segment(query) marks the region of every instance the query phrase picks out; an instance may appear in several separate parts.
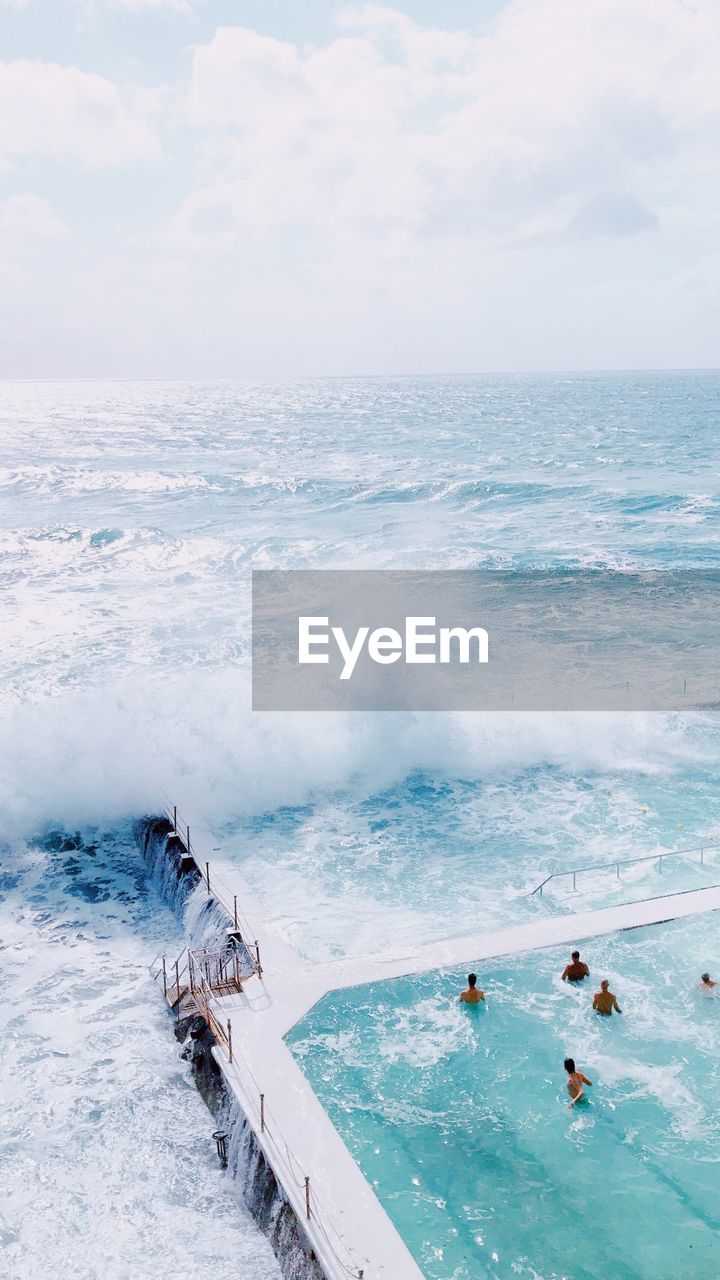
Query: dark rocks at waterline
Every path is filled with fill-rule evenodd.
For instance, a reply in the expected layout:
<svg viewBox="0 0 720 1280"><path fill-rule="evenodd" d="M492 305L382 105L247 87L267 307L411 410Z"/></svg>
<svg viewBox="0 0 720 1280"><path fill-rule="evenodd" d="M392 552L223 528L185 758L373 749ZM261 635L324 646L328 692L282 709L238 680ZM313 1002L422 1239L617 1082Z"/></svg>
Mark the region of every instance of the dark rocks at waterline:
<svg viewBox="0 0 720 1280"><path fill-rule="evenodd" d="M190 1063L195 1084L203 1099L214 1116L222 1111L226 1094L222 1073L212 1052L215 1041L209 1026L200 1015L192 1015L175 1024L175 1036L184 1044L180 1056Z"/></svg>

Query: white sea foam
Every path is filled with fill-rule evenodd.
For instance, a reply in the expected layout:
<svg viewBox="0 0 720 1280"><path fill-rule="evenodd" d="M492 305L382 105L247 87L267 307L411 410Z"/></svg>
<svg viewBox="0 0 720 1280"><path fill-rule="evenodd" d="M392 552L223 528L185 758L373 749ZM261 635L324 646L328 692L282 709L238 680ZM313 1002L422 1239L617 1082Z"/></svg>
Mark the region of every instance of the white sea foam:
<svg viewBox="0 0 720 1280"><path fill-rule="evenodd" d="M254 1280L279 1280L279 1270L269 1247L220 1171L212 1137L213 1122L193 1085L148 966L161 946L172 954L183 945L178 923L146 890L138 853L130 836L85 832L81 848L4 847L0 856L4 892L0 907L0 965L2 972L3 1116L0 1137L0 1250L4 1280L36 1280L44 1274L88 1280L174 1280L207 1266L219 1280L251 1275Z"/></svg>
<svg viewBox="0 0 720 1280"><path fill-rule="evenodd" d="M160 785L182 792L185 807L220 825L239 814L258 814L283 805L301 805L317 794L351 786L358 796L394 785L416 770L465 779L509 777L540 764L575 774L580 771L663 773L709 760L709 748L676 719L653 716L502 714L423 714L371 715L313 714L287 718L248 711L248 686L243 672L193 672L180 676L139 671L132 680L58 693L53 699L29 702L3 698L0 749L6 763L0 791L0 805L17 829L29 820L55 819L70 822L142 812L157 804Z"/></svg>

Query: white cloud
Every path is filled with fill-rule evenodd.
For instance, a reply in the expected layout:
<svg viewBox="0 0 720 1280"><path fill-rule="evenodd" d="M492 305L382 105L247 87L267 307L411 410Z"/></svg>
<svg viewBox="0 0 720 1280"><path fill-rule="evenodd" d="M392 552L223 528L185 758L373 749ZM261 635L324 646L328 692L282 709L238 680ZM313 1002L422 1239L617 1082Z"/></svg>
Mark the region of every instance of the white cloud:
<svg viewBox="0 0 720 1280"><path fill-rule="evenodd" d="M0 356L5 370L91 372L253 374L710 363L716 359L720 180L716 160L720 96L714 56L720 44L720 5L708 0L508 0L495 19L474 31L438 30L377 3L345 10L330 38L314 46L227 25L189 51L193 69L187 82L166 82L154 72L162 52L153 45L147 65L132 51L142 86L124 87L86 71L39 62L0 64L0 157L20 199L47 197L47 209L11 204L4 214L20 248L0 264L12 287L0 292ZM72 172L153 159L163 135L163 162L129 174L117 202L91 207L100 184ZM88 199L87 231L57 247L39 228L52 225L51 206L71 210ZM162 0L95 0L95 9L154 3ZM19 240L24 207L37 239Z"/></svg>
<svg viewBox="0 0 720 1280"><path fill-rule="evenodd" d="M66 223L56 215L47 201L39 196L29 193L12 195L0 203L0 239L4 240L11 237L17 237L24 240L55 240L65 237L70 233Z"/></svg>
<svg viewBox="0 0 720 1280"><path fill-rule="evenodd" d="M714 138L720 112L720 86L712 52L720 46L720 12L713 0L701 0L692 8L671 0L513 0L483 35L428 30L390 9L372 4L342 17L347 33L320 48L303 48L241 28L222 28L195 55L187 117L203 135L206 184L190 198L181 216L187 229L221 214L224 228L231 211L239 226L261 229L295 220L311 221L326 234L346 224L400 227L411 233L478 234L502 240L525 238L550 217L579 233L590 226L587 209L646 207L646 217L595 217L592 233L626 234L655 224L654 202L681 195L677 188L716 169Z"/></svg>
<svg viewBox="0 0 720 1280"><path fill-rule="evenodd" d="M579 207L570 221L569 230L576 233L603 234L615 236L628 236L657 227L659 223L658 215L643 205L635 198L622 193L608 197L589 200Z"/></svg>
<svg viewBox="0 0 720 1280"><path fill-rule="evenodd" d="M158 153L157 141L143 120L135 115L124 102L119 88L111 81L99 75L52 63L24 59L0 64L0 165L32 157L55 161L71 161L87 168L112 168L150 159Z"/></svg>
<svg viewBox="0 0 720 1280"><path fill-rule="evenodd" d="M193 7L190 0L109 0L110 6L122 10L139 13L157 11L165 9L184 14L191 14Z"/></svg>
<svg viewBox="0 0 720 1280"><path fill-rule="evenodd" d="M77 6L91 12L96 12L100 9L107 8L138 13L168 10L183 14L189 14L193 12L193 0L74 0ZM4 6L19 10L34 4L37 0L0 0L0 9Z"/></svg>

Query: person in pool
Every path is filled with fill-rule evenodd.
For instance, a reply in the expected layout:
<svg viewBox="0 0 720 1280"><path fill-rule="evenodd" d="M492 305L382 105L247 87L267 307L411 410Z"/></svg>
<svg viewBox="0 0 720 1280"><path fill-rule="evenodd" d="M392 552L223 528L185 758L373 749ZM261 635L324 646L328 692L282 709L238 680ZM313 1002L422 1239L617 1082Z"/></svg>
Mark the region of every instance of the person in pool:
<svg viewBox="0 0 720 1280"><path fill-rule="evenodd" d="M707 972L702 974L698 985L702 990L711 991L717 987L717 981L711 979L710 974Z"/></svg>
<svg viewBox="0 0 720 1280"><path fill-rule="evenodd" d="M592 1081L580 1071L576 1069L574 1059L570 1058L566 1058L563 1064L568 1075L567 1087L572 1101L567 1105L571 1108L586 1098L583 1086L592 1086Z"/></svg>
<svg viewBox="0 0 720 1280"><path fill-rule="evenodd" d="M618 1015L622 1013L615 996L609 989L609 984L608 980L602 980L601 984L600 991L596 992L593 1001L593 1009L600 1014L604 1016L611 1016L614 1010Z"/></svg>
<svg viewBox="0 0 720 1280"><path fill-rule="evenodd" d="M579 982L589 975L589 967L580 958L580 954L577 950L572 953L571 960L565 967L562 974L563 981Z"/></svg>
<svg viewBox="0 0 720 1280"><path fill-rule="evenodd" d="M485 1000L485 995L483 990L477 987L477 975L471 972L468 976L468 986L459 996L460 1001L473 1005L481 1003Z"/></svg>

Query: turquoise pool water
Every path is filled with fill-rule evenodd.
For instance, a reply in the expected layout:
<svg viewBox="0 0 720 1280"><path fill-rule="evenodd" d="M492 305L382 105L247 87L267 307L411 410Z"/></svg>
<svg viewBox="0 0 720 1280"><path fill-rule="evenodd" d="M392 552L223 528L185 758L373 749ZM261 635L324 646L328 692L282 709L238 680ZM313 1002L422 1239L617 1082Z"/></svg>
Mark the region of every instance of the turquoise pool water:
<svg viewBox="0 0 720 1280"><path fill-rule="evenodd" d="M321 1002L291 1033L289 1043L338 1128L429 1280L480 1280L485 1277L560 1280L715 1280L720 1272L720 1001L698 990L697 977L704 968L714 969L720 952L716 915L598 939L582 949L592 974L585 987L570 987L559 980L566 951L548 950L488 964L479 974L488 996L487 1008L469 1009L455 1000L465 974L433 973L333 994ZM571 1054L593 1082L590 1105L568 1110L563 1058ZM609 977L624 1014L603 1020L591 1012L592 994L601 977Z"/></svg>

